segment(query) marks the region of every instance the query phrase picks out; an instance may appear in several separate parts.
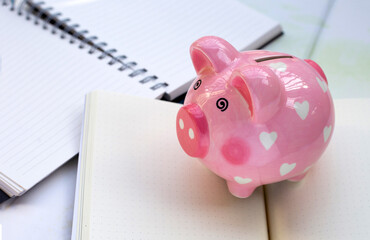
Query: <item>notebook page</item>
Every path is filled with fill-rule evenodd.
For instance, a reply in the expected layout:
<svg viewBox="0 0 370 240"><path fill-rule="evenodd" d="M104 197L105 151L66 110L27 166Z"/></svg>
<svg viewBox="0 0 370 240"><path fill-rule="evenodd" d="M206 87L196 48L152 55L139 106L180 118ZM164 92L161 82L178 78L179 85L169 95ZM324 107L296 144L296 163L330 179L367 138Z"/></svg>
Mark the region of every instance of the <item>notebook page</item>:
<svg viewBox="0 0 370 240"><path fill-rule="evenodd" d="M86 159L92 166L90 179L85 179L85 188L90 188L90 197L85 197L82 226L88 225L82 239L215 239L268 239L262 188L259 188L249 199L237 199L228 192L225 181L209 171L196 159L188 157L181 148L177 140L175 128L177 112L181 105L159 101L154 101L105 92L89 94L88 109L91 113L85 116L91 120L85 128L89 136L87 154L81 157L92 156ZM90 204L90 209L84 208ZM82 143L86 144L87 138Z"/></svg>
<svg viewBox="0 0 370 240"><path fill-rule="evenodd" d="M315 164L301 183L283 182L267 186L268 211L270 232L272 239L350 239L369 239L370 235L370 194L369 190L370 182L369 170L370 166L370 152L369 148L370 128L369 122L370 114L370 99L345 99L334 101L336 113L336 122L332 140L322 158Z"/></svg>
<svg viewBox="0 0 370 240"><path fill-rule="evenodd" d="M154 98L156 93L139 84L137 79L127 77L127 72L117 71L118 65L108 66L108 59L99 61L96 55L87 54L87 49L79 49L77 44L70 44L68 39L64 39L50 33L50 29L44 31L40 25L35 26L34 21L26 21L24 15L20 17L14 12L9 11L9 8L0 6L0 51L1 63L0 72L0 171L1 175L14 180L21 188L20 192L27 190L49 174L62 164L78 153L84 98L85 93L94 89L107 89Z"/></svg>
<svg viewBox="0 0 370 240"><path fill-rule="evenodd" d="M109 1L99 0L92 1L50 0L45 4L53 7L65 17L71 18L71 23L76 23L80 25L80 30L88 29L90 34L99 37L101 41L108 42L108 48L114 48L130 57L134 58L140 66L147 68L152 71L162 80L170 84L166 91L174 97L185 92L189 85L189 81L196 76L190 59L189 48L194 41L203 36L212 35L218 36L227 40L239 50L244 49L256 49L280 33L281 29L278 23L260 14L237 1L209 0L175 1L158 0L154 1L147 1L143 0L135 1L113 0Z"/></svg>

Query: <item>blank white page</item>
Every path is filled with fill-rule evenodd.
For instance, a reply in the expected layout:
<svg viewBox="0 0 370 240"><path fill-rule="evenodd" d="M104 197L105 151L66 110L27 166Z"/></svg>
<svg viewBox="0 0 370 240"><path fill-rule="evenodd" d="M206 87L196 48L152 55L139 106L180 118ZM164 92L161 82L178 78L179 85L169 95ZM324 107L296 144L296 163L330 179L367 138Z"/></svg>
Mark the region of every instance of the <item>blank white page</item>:
<svg viewBox="0 0 370 240"><path fill-rule="evenodd" d="M323 239L327 240L350 239L370 239L370 193L369 189L370 183L370 150L369 146L370 132L369 120L370 116L370 99L344 99L334 101L335 105L336 119L333 136L328 148L321 159L310 170L304 180L298 183L288 182L287 181L267 186L268 211L270 232L273 240L280 239Z"/></svg>
<svg viewBox="0 0 370 240"><path fill-rule="evenodd" d="M281 32L281 28L278 23L237 1L209 0L200 0L178 1L157 0L153 1L139 0L132 1L116 0L105 1L103 0L83 1L48 0L45 5L54 7L56 12L60 12L64 15L59 19L71 18L71 23L80 24L79 30L88 30L90 35L95 35L102 41L108 43L108 48L115 48L121 53L126 55L141 66L153 72L162 80L170 84L166 90L173 98L185 92L191 81L196 75L190 59L189 48L194 41L203 36L212 35L218 36L227 40L239 50L246 49L254 49L263 45Z"/></svg>
<svg viewBox="0 0 370 240"><path fill-rule="evenodd" d="M88 95L83 144L87 151L81 151L80 164L86 164L87 168L82 170L92 174L78 185L85 188L85 194L79 198L85 200L82 204L83 220L81 224L84 229L83 239L221 239L268 239L262 188L257 189L249 199L238 199L228 192L225 181L209 171L196 159L188 157L181 148L176 137L176 114L181 105L167 102L130 97L114 93L99 92ZM78 224L75 220L74 227Z"/></svg>
<svg viewBox="0 0 370 240"><path fill-rule="evenodd" d="M52 35L50 29L44 30L40 24L35 27L34 20L27 21L24 16L19 16L7 7L0 6L0 56L1 60L0 77L0 177L9 181L13 180L18 187L18 192L13 193L17 195L27 190L49 174L65 162L78 153L80 133L83 111L84 97L87 92L96 89L109 89L127 93L155 98L159 92L150 90L139 83L137 78L128 78L128 72L120 72L117 65L110 66L107 64L108 60L97 60L97 54L91 55L87 53L87 49L79 49L77 44L70 44L68 39L61 39L58 34Z"/></svg>

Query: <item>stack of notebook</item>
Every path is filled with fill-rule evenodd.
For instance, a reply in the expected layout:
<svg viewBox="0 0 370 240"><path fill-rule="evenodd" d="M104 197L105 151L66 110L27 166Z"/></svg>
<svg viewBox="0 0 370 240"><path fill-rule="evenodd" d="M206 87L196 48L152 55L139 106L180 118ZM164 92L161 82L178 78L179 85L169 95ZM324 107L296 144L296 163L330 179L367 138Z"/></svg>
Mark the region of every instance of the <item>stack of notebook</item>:
<svg viewBox="0 0 370 240"><path fill-rule="evenodd" d="M258 48L282 33L278 23L258 13L235 1L208 0L196 1L169 2L164 0L150 1L66 1L50 0L45 3L37 3L29 0L21 1L3 0L0 9L0 133L0 188L8 197L20 196L64 163L77 154L79 149L84 97L86 93L96 89L110 90L148 98L163 98L171 100L186 92L189 85L195 74L189 57L188 50L191 43L200 37L206 35L215 35L225 38L240 50Z"/></svg>

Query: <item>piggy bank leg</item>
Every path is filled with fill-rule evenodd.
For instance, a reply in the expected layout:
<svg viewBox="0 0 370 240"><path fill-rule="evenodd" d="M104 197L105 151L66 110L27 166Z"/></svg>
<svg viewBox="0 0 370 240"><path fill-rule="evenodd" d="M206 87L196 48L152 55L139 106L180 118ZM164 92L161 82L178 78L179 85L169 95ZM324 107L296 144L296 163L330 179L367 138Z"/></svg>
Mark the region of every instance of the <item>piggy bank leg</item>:
<svg viewBox="0 0 370 240"><path fill-rule="evenodd" d="M303 173L298 175L288 179L288 180L293 182L297 182L301 180L306 176L307 172L305 172Z"/></svg>
<svg viewBox="0 0 370 240"><path fill-rule="evenodd" d="M227 181L227 184L228 188L232 195L239 198L246 198L250 196L254 191L256 187L256 186L245 184L240 184L236 182L232 181Z"/></svg>

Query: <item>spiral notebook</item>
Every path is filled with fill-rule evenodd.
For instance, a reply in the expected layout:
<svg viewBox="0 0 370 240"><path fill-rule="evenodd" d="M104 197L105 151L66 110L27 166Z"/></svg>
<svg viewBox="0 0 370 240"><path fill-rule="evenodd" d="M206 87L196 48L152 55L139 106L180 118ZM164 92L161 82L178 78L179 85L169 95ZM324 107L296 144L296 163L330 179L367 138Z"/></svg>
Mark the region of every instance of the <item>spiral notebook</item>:
<svg viewBox="0 0 370 240"><path fill-rule="evenodd" d="M370 99L347 99L335 100L336 122L332 140L320 160L312 166L307 175L301 182L285 181L260 187L247 199L240 199L233 196L228 191L225 180L220 178L203 166L199 160L190 157L182 150L176 135L176 115L182 105L161 101L155 101L113 93L98 91L87 95L76 191L72 239L226 239L300 239L304 240L329 239L370 239L370 194L368 190L370 179L368 172L370 168L370 150L366 139L370 138L369 111Z"/></svg>
<svg viewBox="0 0 370 240"><path fill-rule="evenodd" d="M237 2L229 2L205 0L168 3L164 1L62 1L53 0L39 3L31 1L15 1L3 0L0 9L0 134L0 188L9 196L20 196L64 163L78 153L84 96L88 92L95 89L105 89L150 98L163 98L172 99L184 93L195 74L188 55L190 43L203 35L220 35L240 49L259 47L282 32L279 24Z"/></svg>

